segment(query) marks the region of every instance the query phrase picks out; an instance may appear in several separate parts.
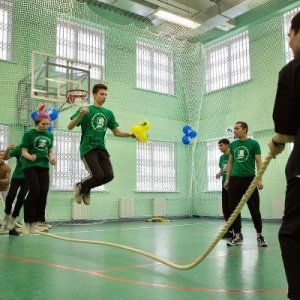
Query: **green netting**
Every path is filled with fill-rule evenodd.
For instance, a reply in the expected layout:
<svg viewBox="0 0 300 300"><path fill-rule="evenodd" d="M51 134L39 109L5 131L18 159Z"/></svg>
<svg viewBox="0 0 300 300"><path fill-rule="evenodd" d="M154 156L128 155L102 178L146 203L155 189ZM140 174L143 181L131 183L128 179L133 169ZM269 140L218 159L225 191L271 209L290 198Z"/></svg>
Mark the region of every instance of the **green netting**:
<svg viewBox="0 0 300 300"><path fill-rule="evenodd" d="M207 55L209 47L230 37L233 33L220 37L220 31L213 30L202 34L203 40L210 42L204 45L195 38L188 40L194 33L185 29L165 27L156 28L148 21L103 4L98 5L73 1L60 0L54 1L22 0L13 0L12 5L12 25L9 24L12 35L11 51L12 61L0 60L0 67L2 74L0 85L2 93L1 124L9 126L9 138L3 142L19 144L24 130L33 125L30 115L40 101L31 98L31 51L38 51L56 55L57 35L57 20L62 19L70 24L70 30L74 21L83 31L86 26L91 26L104 32L104 75L103 82L109 86L109 95L106 106L113 110L122 130L129 131L132 125L144 119L152 121L148 140L168 141L176 143L176 161L177 191L172 193L136 193L136 146L134 140L120 139L108 135L107 142L115 172L115 180L107 185L106 192L93 192L91 206L82 209L83 217L92 220L120 219L120 199L133 199L133 218L147 218L153 215L153 198L166 199L165 216L200 216L221 217L220 191L208 190L208 182L218 170L217 162L214 171L207 158L207 142L215 142L215 149L219 139L229 136L225 129L233 125L237 121L242 120L248 123L251 135L261 143L263 159L268 153L267 143L273 133L272 110L276 89L277 73L285 63L283 11L281 7L268 18L257 9L251 12L251 23L248 15L239 19L244 28L237 29L236 34L248 30L250 67L250 78L243 82L228 86L205 94L205 83ZM136 51L137 41L147 43L173 53L174 77L174 96L136 88ZM279 219L282 214L285 188L284 168L289 150L272 162L263 179L265 187L261 194L261 208L263 219ZM69 221L75 218L73 213L81 207L73 207L72 192L51 190L48 197L47 221ZM186 123L199 133L189 146L183 145L181 139L183 135L182 128ZM72 110L62 111L55 123L55 130L65 130ZM78 44L70 43L70 48L76 52ZM55 151L58 158L66 154ZM249 213L245 209L244 216L249 218ZM48 106L57 105L50 102ZM10 161L11 166L14 167L14 162ZM91 84L97 82L91 79Z"/></svg>

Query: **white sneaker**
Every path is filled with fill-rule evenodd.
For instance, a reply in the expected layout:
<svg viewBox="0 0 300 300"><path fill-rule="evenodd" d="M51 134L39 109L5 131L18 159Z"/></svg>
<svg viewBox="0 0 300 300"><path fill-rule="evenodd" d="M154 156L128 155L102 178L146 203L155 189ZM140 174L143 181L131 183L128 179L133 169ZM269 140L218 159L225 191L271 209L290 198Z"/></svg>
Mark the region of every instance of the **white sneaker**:
<svg viewBox="0 0 300 300"><path fill-rule="evenodd" d="M74 199L78 204L82 203L81 187L81 184L80 183L76 183L74 186Z"/></svg>
<svg viewBox="0 0 300 300"><path fill-rule="evenodd" d="M33 234L37 233L36 228L36 223L30 223L29 226L29 231L32 235Z"/></svg>
<svg viewBox="0 0 300 300"><path fill-rule="evenodd" d="M7 226L7 228L9 231L13 229L15 225L15 218L11 217L10 218L6 226Z"/></svg>
<svg viewBox="0 0 300 300"><path fill-rule="evenodd" d="M22 233L25 235L29 235L30 231L30 228L29 230L30 223L25 223L24 219L22 222Z"/></svg>

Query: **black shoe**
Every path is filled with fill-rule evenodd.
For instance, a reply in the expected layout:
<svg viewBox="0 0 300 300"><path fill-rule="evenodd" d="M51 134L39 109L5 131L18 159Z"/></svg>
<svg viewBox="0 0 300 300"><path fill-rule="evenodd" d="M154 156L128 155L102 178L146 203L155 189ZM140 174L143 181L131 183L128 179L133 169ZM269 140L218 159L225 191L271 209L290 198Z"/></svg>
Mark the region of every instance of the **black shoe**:
<svg viewBox="0 0 300 300"><path fill-rule="evenodd" d="M14 228L13 229L9 231L9 235L12 235L19 236L19 232Z"/></svg>

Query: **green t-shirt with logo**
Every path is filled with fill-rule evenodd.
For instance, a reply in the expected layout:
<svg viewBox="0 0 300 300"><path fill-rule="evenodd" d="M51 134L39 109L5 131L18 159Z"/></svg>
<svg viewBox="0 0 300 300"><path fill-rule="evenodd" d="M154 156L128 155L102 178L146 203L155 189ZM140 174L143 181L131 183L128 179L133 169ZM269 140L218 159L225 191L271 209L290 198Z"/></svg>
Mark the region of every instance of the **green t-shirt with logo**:
<svg viewBox="0 0 300 300"><path fill-rule="evenodd" d="M15 157L17 161L16 166L12 175L12 178L25 179L25 177L22 168L22 163L23 159L22 154L22 147L23 146L19 145L12 149L8 152L10 157Z"/></svg>
<svg viewBox="0 0 300 300"><path fill-rule="evenodd" d="M35 129L29 129L24 135L22 141L22 148L28 149L28 153L32 155L34 153L37 157L35 161L29 160L23 157L22 169L33 167L49 168L49 149L53 148L53 135L49 130L43 131L39 131Z"/></svg>
<svg viewBox="0 0 300 300"><path fill-rule="evenodd" d="M220 156L219 162L219 166L222 174L222 186L223 186L226 179L227 170L227 166L229 159L229 153L226 155L224 154Z"/></svg>
<svg viewBox="0 0 300 300"><path fill-rule="evenodd" d="M233 156L233 165L230 176L245 177L250 177L255 176L255 165L256 167L255 155L261 155L261 150L260 146L258 142L252 139L248 138L248 139L243 141L239 140L233 141L230 145L230 152Z"/></svg>
<svg viewBox="0 0 300 300"><path fill-rule="evenodd" d="M80 155L81 157L93 149L98 149L102 150L107 151L105 145L105 135L108 127L111 130L119 126L112 111L108 109L101 107L97 107L93 105L88 106L89 112L82 117L78 122L77 126L81 126L82 136L81 134L80 149ZM76 113L71 116L71 120L78 116L80 109Z"/></svg>

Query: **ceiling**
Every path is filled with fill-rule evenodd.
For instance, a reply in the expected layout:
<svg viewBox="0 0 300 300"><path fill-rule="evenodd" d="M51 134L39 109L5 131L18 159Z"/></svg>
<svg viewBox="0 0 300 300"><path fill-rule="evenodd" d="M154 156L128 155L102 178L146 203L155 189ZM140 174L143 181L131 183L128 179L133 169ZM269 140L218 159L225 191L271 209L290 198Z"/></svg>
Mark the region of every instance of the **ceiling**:
<svg viewBox="0 0 300 300"><path fill-rule="evenodd" d="M175 36L182 39L189 39L198 38L213 30L218 32L219 37L220 36L239 26L238 17L248 15L255 10L258 10L257 19L259 16L259 11L262 6L268 6L268 12L271 13L276 9L280 9L299 1L293 0L96 0L100 3L104 3L106 7L112 7L126 13L130 16L143 18L153 24L158 32L171 36ZM197 28L192 29L171 23L158 18L154 14L159 8L175 14L179 16L186 17L202 25Z"/></svg>

